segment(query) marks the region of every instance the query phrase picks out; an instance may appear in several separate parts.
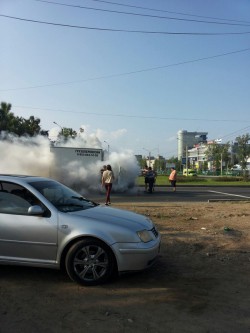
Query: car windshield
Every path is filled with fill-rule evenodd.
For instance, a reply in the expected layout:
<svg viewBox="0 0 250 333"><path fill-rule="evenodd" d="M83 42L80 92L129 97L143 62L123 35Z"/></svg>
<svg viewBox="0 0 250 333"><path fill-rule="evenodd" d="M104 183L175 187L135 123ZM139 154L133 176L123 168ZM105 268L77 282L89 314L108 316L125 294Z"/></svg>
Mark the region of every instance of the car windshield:
<svg viewBox="0 0 250 333"><path fill-rule="evenodd" d="M71 212L83 210L95 207L97 204L82 197L81 195L67 187L62 184L55 181L50 180L48 181L40 181L30 182L28 183L38 191L49 201L61 212Z"/></svg>

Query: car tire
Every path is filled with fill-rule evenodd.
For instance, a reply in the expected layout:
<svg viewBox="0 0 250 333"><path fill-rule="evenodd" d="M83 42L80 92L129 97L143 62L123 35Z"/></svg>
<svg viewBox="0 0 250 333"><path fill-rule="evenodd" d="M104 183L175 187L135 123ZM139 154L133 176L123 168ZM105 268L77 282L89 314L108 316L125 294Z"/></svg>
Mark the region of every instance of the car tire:
<svg viewBox="0 0 250 333"><path fill-rule="evenodd" d="M107 281L115 273L116 269L116 264L114 256L112 252L108 246L102 242L98 240L94 239L86 239L77 242L70 248L66 256L65 264L67 273L72 280L80 284L90 286L101 284Z"/></svg>

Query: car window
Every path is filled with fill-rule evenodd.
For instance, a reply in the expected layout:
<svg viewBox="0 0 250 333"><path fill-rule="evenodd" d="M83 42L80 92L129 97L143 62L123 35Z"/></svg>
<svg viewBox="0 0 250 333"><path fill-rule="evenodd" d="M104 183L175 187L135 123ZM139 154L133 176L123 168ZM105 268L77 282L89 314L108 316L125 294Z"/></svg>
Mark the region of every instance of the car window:
<svg viewBox="0 0 250 333"><path fill-rule="evenodd" d="M28 208L31 206L29 202L22 198L14 194L13 194L6 192L0 192L0 213L11 214L15 214L24 215L28 214Z"/></svg>
<svg viewBox="0 0 250 333"><path fill-rule="evenodd" d="M35 197L32 193L23 187L17 184L9 182L0 182L0 213L24 215L28 215L28 210L30 206L39 205L44 208L40 200Z"/></svg>
<svg viewBox="0 0 250 333"><path fill-rule="evenodd" d="M37 190L52 204L61 212L72 212L76 211L83 210L95 207L97 204L90 201L82 197L81 195L67 187L62 184L52 180L50 181L40 181L30 182L28 183Z"/></svg>

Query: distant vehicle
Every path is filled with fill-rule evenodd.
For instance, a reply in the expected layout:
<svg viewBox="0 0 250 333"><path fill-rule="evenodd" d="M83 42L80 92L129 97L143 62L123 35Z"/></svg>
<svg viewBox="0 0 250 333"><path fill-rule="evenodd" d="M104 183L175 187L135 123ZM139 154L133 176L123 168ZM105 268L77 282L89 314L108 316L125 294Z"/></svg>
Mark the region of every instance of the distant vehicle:
<svg viewBox="0 0 250 333"><path fill-rule="evenodd" d="M236 171L241 171L242 169L241 165L237 164L235 165L231 168L231 170Z"/></svg>
<svg viewBox="0 0 250 333"><path fill-rule="evenodd" d="M148 217L128 211L113 208L90 201L71 189L58 182L48 178L16 175L0 175L0 264L7 264L54 268L65 268L70 278L80 284L89 285L96 285L104 282L120 272L142 270L149 267L153 264L159 253L161 237L152 221Z"/></svg>
<svg viewBox="0 0 250 333"><path fill-rule="evenodd" d="M188 173L187 174L187 169L183 169L183 175L185 176L189 175L187 176L197 176L197 174L196 170L192 169L188 169Z"/></svg>

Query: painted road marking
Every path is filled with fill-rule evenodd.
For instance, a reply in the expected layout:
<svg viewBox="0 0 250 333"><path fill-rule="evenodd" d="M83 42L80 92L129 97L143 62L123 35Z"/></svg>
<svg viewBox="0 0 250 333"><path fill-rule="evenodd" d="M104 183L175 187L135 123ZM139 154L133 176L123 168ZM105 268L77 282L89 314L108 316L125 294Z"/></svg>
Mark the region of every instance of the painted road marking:
<svg viewBox="0 0 250 333"><path fill-rule="evenodd" d="M227 193L215 191L210 190L212 191L207 191L212 193L223 194L224 195L237 197L250 199L250 197L241 195Z"/></svg>

